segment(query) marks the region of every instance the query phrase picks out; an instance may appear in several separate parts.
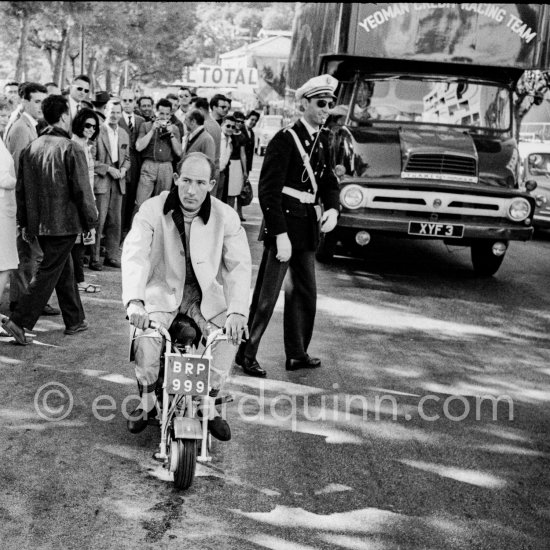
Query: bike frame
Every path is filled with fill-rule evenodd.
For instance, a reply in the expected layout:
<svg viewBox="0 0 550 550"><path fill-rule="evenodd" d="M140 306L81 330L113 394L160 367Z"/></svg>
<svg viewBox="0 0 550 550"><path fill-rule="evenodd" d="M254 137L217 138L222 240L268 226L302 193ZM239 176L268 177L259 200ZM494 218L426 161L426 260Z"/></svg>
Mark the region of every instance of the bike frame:
<svg viewBox="0 0 550 550"><path fill-rule="evenodd" d="M176 421L181 418L178 427L174 426L177 433L175 439L194 439L202 441L200 454L197 458L198 461L207 462L213 459L208 453L208 419L207 410L203 410L203 419L202 423L195 417L195 408L192 395L176 395L168 393L168 384L166 375L168 363L168 356L176 350L182 357L190 355L191 347L186 346L186 353L181 353L171 342L169 331L157 323L152 322L151 325L163 339L165 347L165 354L164 364L165 374L163 382L163 405L161 410L157 402L157 409L161 416L161 440L159 446L159 452L155 455L158 460L163 460L166 464L169 458L167 453L168 433L172 420ZM202 357L212 360L212 346L214 342L227 339L223 329L218 329L208 336L205 350ZM178 407L183 401L183 407ZM208 407L212 405L208 402ZM175 417L178 412L181 413Z"/></svg>

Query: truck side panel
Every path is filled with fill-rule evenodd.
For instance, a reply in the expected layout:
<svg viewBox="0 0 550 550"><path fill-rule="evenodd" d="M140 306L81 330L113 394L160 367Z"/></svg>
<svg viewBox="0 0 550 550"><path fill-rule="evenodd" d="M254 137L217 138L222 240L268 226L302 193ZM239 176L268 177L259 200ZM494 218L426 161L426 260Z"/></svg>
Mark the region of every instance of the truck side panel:
<svg viewBox="0 0 550 550"><path fill-rule="evenodd" d="M407 59L444 62L514 67L529 69L545 67L544 52L537 46L542 42L546 42L547 26L546 6L541 4L444 4L439 7L425 3L382 3L378 4L354 3L352 9L348 53L361 56Z"/></svg>

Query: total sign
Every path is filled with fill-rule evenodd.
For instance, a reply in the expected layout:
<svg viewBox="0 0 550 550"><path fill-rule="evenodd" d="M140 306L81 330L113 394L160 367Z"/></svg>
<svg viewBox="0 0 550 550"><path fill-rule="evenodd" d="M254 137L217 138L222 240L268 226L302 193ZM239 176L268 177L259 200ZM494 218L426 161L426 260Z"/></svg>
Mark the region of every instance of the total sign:
<svg viewBox="0 0 550 550"><path fill-rule="evenodd" d="M248 86L253 87L258 85L258 72L256 68L233 68L201 64L184 68L182 77L183 85L195 87L235 87Z"/></svg>

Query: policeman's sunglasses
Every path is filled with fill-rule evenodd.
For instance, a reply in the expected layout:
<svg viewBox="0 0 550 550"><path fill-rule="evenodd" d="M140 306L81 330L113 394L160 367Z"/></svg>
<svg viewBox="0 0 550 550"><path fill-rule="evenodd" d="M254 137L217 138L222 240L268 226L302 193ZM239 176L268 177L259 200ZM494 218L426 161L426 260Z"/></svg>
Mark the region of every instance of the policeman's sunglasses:
<svg viewBox="0 0 550 550"><path fill-rule="evenodd" d="M76 90L80 92L85 91L83 92L87 93L91 90L89 88L77 87L76 86Z"/></svg>
<svg viewBox="0 0 550 550"><path fill-rule="evenodd" d="M235 125L231 125L227 124L224 126L228 129L235 129Z"/></svg>
<svg viewBox="0 0 550 550"><path fill-rule="evenodd" d="M84 123L84 125L83 125L85 129L94 129L96 128L96 124L94 123Z"/></svg>
<svg viewBox="0 0 550 550"><path fill-rule="evenodd" d="M317 99L316 102L317 107L321 108L325 108L328 104L328 108L331 109L334 107L334 101L329 101L322 99Z"/></svg>

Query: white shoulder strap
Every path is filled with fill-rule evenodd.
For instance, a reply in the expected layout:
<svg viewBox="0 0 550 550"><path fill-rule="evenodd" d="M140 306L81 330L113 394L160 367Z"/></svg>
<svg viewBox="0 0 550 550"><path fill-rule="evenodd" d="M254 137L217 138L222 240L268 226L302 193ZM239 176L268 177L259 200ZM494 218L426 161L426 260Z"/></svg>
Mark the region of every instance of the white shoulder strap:
<svg viewBox="0 0 550 550"><path fill-rule="evenodd" d="M296 133L292 128L288 128L287 132L288 131L293 137L299 152L302 158L305 167L308 173L313 188L314 194L317 194L318 187L314 173L310 163L309 157Z"/></svg>

